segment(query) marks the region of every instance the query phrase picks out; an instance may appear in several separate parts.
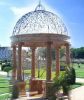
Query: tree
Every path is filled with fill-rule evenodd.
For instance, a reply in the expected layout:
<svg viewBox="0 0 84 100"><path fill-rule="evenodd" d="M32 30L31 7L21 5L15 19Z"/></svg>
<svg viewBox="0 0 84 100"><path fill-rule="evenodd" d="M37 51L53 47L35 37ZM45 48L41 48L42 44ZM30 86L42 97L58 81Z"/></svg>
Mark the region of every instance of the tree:
<svg viewBox="0 0 84 100"><path fill-rule="evenodd" d="M71 48L71 51L73 58L79 59L81 59L79 58L84 59L84 47L79 47L81 48Z"/></svg>
<svg viewBox="0 0 84 100"><path fill-rule="evenodd" d="M9 71L12 70L12 67L6 67L3 69L6 73L7 71L7 75L9 78Z"/></svg>

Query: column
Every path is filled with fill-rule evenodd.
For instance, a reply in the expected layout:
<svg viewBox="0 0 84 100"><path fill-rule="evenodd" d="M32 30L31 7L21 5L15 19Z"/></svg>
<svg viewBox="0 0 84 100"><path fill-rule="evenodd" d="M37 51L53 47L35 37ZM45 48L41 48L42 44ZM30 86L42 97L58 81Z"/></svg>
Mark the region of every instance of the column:
<svg viewBox="0 0 84 100"><path fill-rule="evenodd" d="M17 80L22 81L22 71L21 58L21 52L22 46L19 42L18 47L18 60L17 73Z"/></svg>
<svg viewBox="0 0 84 100"><path fill-rule="evenodd" d="M16 67L17 69L16 62L16 47L17 46L13 45L13 64L12 77L14 79L16 79Z"/></svg>
<svg viewBox="0 0 84 100"><path fill-rule="evenodd" d="M47 56L47 63L46 72L47 70L46 75L46 80L49 81L51 80L51 66L52 62L51 59L52 61L51 52L51 42L47 42L47 52L46 50Z"/></svg>
<svg viewBox="0 0 84 100"><path fill-rule="evenodd" d="M56 77L58 77L60 72L60 48L58 47L56 47Z"/></svg>
<svg viewBox="0 0 84 100"><path fill-rule="evenodd" d="M68 44L66 44L66 63L69 68L70 66L70 45Z"/></svg>
<svg viewBox="0 0 84 100"><path fill-rule="evenodd" d="M46 60L47 60L46 73L46 83L44 95L46 96L47 99L49 96L49 90L52 84L51 81L51 66L52 62L51 59L52 61L51 50L51 45L52 43L51 42L47 42L47 48L46 52L47 56L46 54L47 58Z"/></svg>
<svg viewBox="0 0 84 100"><path fill-rule="evenodd" d="M31 74L31 78L35 78L35 49L37 48L33 47L31 48L32 52L32 63Z"/></svg>

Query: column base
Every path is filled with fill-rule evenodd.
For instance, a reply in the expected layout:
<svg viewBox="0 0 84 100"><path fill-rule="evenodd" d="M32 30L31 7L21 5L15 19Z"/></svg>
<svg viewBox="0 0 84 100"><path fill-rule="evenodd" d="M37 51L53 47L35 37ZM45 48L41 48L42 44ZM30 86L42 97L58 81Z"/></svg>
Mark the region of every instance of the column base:
<svg viewBox="0 0 84 100"><path fill-rule="evenodd" d="M25 85L26 87L26 82L22 81L17 83L19 90L19 96L23 96L22 97L26 96L26 92Z"/></svg>
<svg viewBox="0 0 84 100"><path fill-rule="evenodd" d="M46 82L46 86L44 96L42 97L48 98L52 95L51 92L51 88L53 84L53 82L51 80L50 82Z"/></svg>
<svg viewBox="0 0 84 100"><path fill-rule="evenodd" d="M39 94L43 94L44 88L44 81L46 80L38 79L31 79L30 82L30 92L37 92Z"/></svg>

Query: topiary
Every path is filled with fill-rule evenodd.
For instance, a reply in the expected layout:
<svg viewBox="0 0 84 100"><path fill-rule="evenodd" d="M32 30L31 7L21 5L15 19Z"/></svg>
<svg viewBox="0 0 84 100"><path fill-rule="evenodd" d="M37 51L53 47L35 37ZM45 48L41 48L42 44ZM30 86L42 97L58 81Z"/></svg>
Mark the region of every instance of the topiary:
<svg viewBox="0 0 84 100"><path fill-rule="evenodd" d="M67 68L66 72L67 76L67 83L71 85L74 84L75 84L76 78L76 76L75 69L72 67L68 68Z"/></svg>

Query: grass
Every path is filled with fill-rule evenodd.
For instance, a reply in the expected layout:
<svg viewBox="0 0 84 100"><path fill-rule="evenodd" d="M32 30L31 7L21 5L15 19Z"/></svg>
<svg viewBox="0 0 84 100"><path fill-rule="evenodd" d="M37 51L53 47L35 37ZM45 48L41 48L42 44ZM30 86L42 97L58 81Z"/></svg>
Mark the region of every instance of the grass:
<svg viewBox="0 0 84 100"><path fill-rule="evenodd" d="M84 85L83 83L78 83L78 82L70 86L70 88L71 90L79 87L83 85Z"/></svg>
<svg viewBox="0 0 84 100"><path fill-rule="evenodd" d="M84 78L84 64L79 64L80 66L79 68L77 63L76 63L74 64L73 65L74 69L75 67L76 77L79 78Z"/></svg>
<svg viewBox="0 0 84 100"><path fill-rule="evenodd" d="M0 77L0 94L7 93L11 92L10 91L9 86L9 81L5 78L1 76ZM77 63L74 63L73 66L75 69L76 73L76 77L83 78L84 78L84 64L80 64L80 68L79 68ZM39 74L40 78L41 79L46 79L46 69L45 68L41 68L40 71L40 76ZM84 84L79 83L75 83L77 84L71 85L71 89L73 89L81 86L84 85ZM24 72L28 78L29 77L31 76L31 70L24 70ZM56 74L55 71L52 71L52 80L54 78ZM26 86L28 90L29 87L29 80L26 80L27 84ZM36 76L38 79L38 71L36 68ZM64 71L60 72L61 73ZM1 99L0 98L0 100L1 100Z"/></svg>
<svg viewBox="0 0 84 100"><path fill-rule="evenodd" d="M77 79L78 78L84 78L84 64L79 64L80 66L80 68L79 68L77 63L74 63L73 66L75 69ZM43 67L43 70L41 67L40 72L40 77L41 79L45 79L46 77L46 71ZM25 70L25 72L24 70L25 74L29 75L30 77L31 73L31 70ZM54 70L52 73L52 78L54 78L56 74ZM36 68L36 77L38 77L38 70ZM63 72L62 70L61 73Z"/></svg>
<svg viewBox="0 0 84 100"><path fill-rule="evenodd" d="M80 66L80 68L79 68L77 63L74 63L73 66L75 69L76 74L76 78L84 78L84 64L79 64ZM46 79L46 72L45 68L40 68L40 79ZM80 83L76 83L73 85L71 85L71 89L77 88L83 85L84 85L84 84ZM31 70L25 70L25 72L24 70L25 74L29 75L30 77L31 75ZM52 71L52 80L54 78L56 74L55 71ZM38 79L38 70L36 68L36 76ZM27 84L30 83L29 82L27 79ZM61 71L60 74L64 72L62 71ZM28 89L29 87L29 86L28 84L27 87Z"/></svg>
<svg viewBox="0 0 84 100"><path fill-rule="evenodd" d="M9 88L9 82L6 78L2 77L0 77L0 94L7 93L9 93L10 89Z"/></svg>

